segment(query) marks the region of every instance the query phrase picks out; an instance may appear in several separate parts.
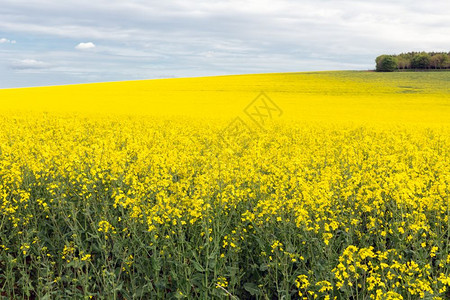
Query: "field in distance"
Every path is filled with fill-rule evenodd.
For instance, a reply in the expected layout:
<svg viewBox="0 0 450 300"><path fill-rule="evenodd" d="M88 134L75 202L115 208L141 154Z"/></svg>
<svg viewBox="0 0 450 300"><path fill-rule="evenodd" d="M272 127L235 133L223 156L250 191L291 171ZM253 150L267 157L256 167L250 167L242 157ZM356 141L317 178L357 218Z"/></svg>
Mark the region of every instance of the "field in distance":
<svg viewBox="0 0 450 300"><path fill-rule="evenodd" d="M381 73L346 71L331 72L289 73L248 75L118 82L35 88L0 90L0 110L7 111L14 110L60 112L90 112L108 114L121 114L167 116L188 116L214 118L229 118L241 114L243 109L262 91L283 110L283 119L289 120L318 121L348 121L419 122L446 123L450 122L450 72Z"/></svg>

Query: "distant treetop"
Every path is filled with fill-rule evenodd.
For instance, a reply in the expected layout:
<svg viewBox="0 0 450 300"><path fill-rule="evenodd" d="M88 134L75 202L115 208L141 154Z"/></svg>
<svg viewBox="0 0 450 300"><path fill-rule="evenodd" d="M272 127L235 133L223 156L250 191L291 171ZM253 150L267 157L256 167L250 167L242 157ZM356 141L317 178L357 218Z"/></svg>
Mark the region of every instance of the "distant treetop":
<svg viewBox="0 0 450 300"><path fill-rule="evenodd" d="M385 72L390 72L398 70L421 70L444 69L450 69L450 52L409 52L407 53L402 53L398 55L381 55L376 58L376 71Z"/></svg>

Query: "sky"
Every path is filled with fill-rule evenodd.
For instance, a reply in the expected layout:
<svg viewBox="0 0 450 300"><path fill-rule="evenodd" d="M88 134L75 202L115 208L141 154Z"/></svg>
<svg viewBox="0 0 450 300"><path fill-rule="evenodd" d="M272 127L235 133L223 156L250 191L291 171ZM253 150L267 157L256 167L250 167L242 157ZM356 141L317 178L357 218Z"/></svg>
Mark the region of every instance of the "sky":
<svg viewBox="0 0 450 300"><path fill-rule="evenodd" d="M0 88L58 85L110 81L260 73L335 70L369 70L374 68L374 58L381 54L393 54L412 51L450 51L450 1L386 0L205 0L188 1L174 0L159 1L147 0L35 0L0 0Z"/></svg>

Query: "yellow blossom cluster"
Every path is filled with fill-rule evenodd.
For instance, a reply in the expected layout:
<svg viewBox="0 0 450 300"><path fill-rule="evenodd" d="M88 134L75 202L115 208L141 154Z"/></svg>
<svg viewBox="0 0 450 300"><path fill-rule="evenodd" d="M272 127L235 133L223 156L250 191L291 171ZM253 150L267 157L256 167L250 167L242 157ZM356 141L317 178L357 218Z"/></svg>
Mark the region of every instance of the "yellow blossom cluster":
<svg viewBox="0 0 450 300"><path fill-rule="evenodd" d="M25 116L3 117L0 136L2 156L0 160L2 226L15 233L22 242L18 249L25 257L33 251L33 245L28 239L34 224L64 218L63 228L72 234L85 234L76 244L73 237L59 249L60 257L68 263L74 260L91 261L94 249L78 250L77 246L97 232L107 246L110 239L134 239L144 234L160 257L174 257L172 248L195 239L200 243L195 249L201 253L213 246L224 267L243 253L260 253L258 269L288 275L299 272L297 280L285 289L297 287L302 295L354 295L360 290L376 300L389 292L401 295L438 296L447 292L448 278L447 234L449 229L450 131L445 127L386 126L316 125L289 122L277 124L255 133L245 144L241 141L249 136L236 135L233 144L223 139L223 122L215 125L154 118L92 117L84 119L69 115L30 115ZM122 257L121 268L129 272L142 258L131 252ZM318 256L328 259L328 272L315 271L315 276L302 272L317 268ZM14 249L14 245L3 242L3 251ZM75 232L75 227L86 230L91 234ZM225 281L220 279L218 284L224 288ZM196 265L198 269L204 271L204 266Z"/></svg>

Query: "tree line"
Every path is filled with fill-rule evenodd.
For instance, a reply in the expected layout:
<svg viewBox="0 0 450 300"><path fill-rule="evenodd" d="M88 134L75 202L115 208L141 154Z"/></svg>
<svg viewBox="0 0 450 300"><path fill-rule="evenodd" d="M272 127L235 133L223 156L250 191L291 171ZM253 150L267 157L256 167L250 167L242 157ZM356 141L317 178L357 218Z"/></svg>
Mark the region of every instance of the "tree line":
<svg viewBox="0 0 450 300"><path fill-rule="evenodd" d="M446 69L450 69L450 52L409 52L407 53L403 53L396 55L381 55L376 58L376 71L386 72L390 72L400 70L409 70Z"/></svg>

